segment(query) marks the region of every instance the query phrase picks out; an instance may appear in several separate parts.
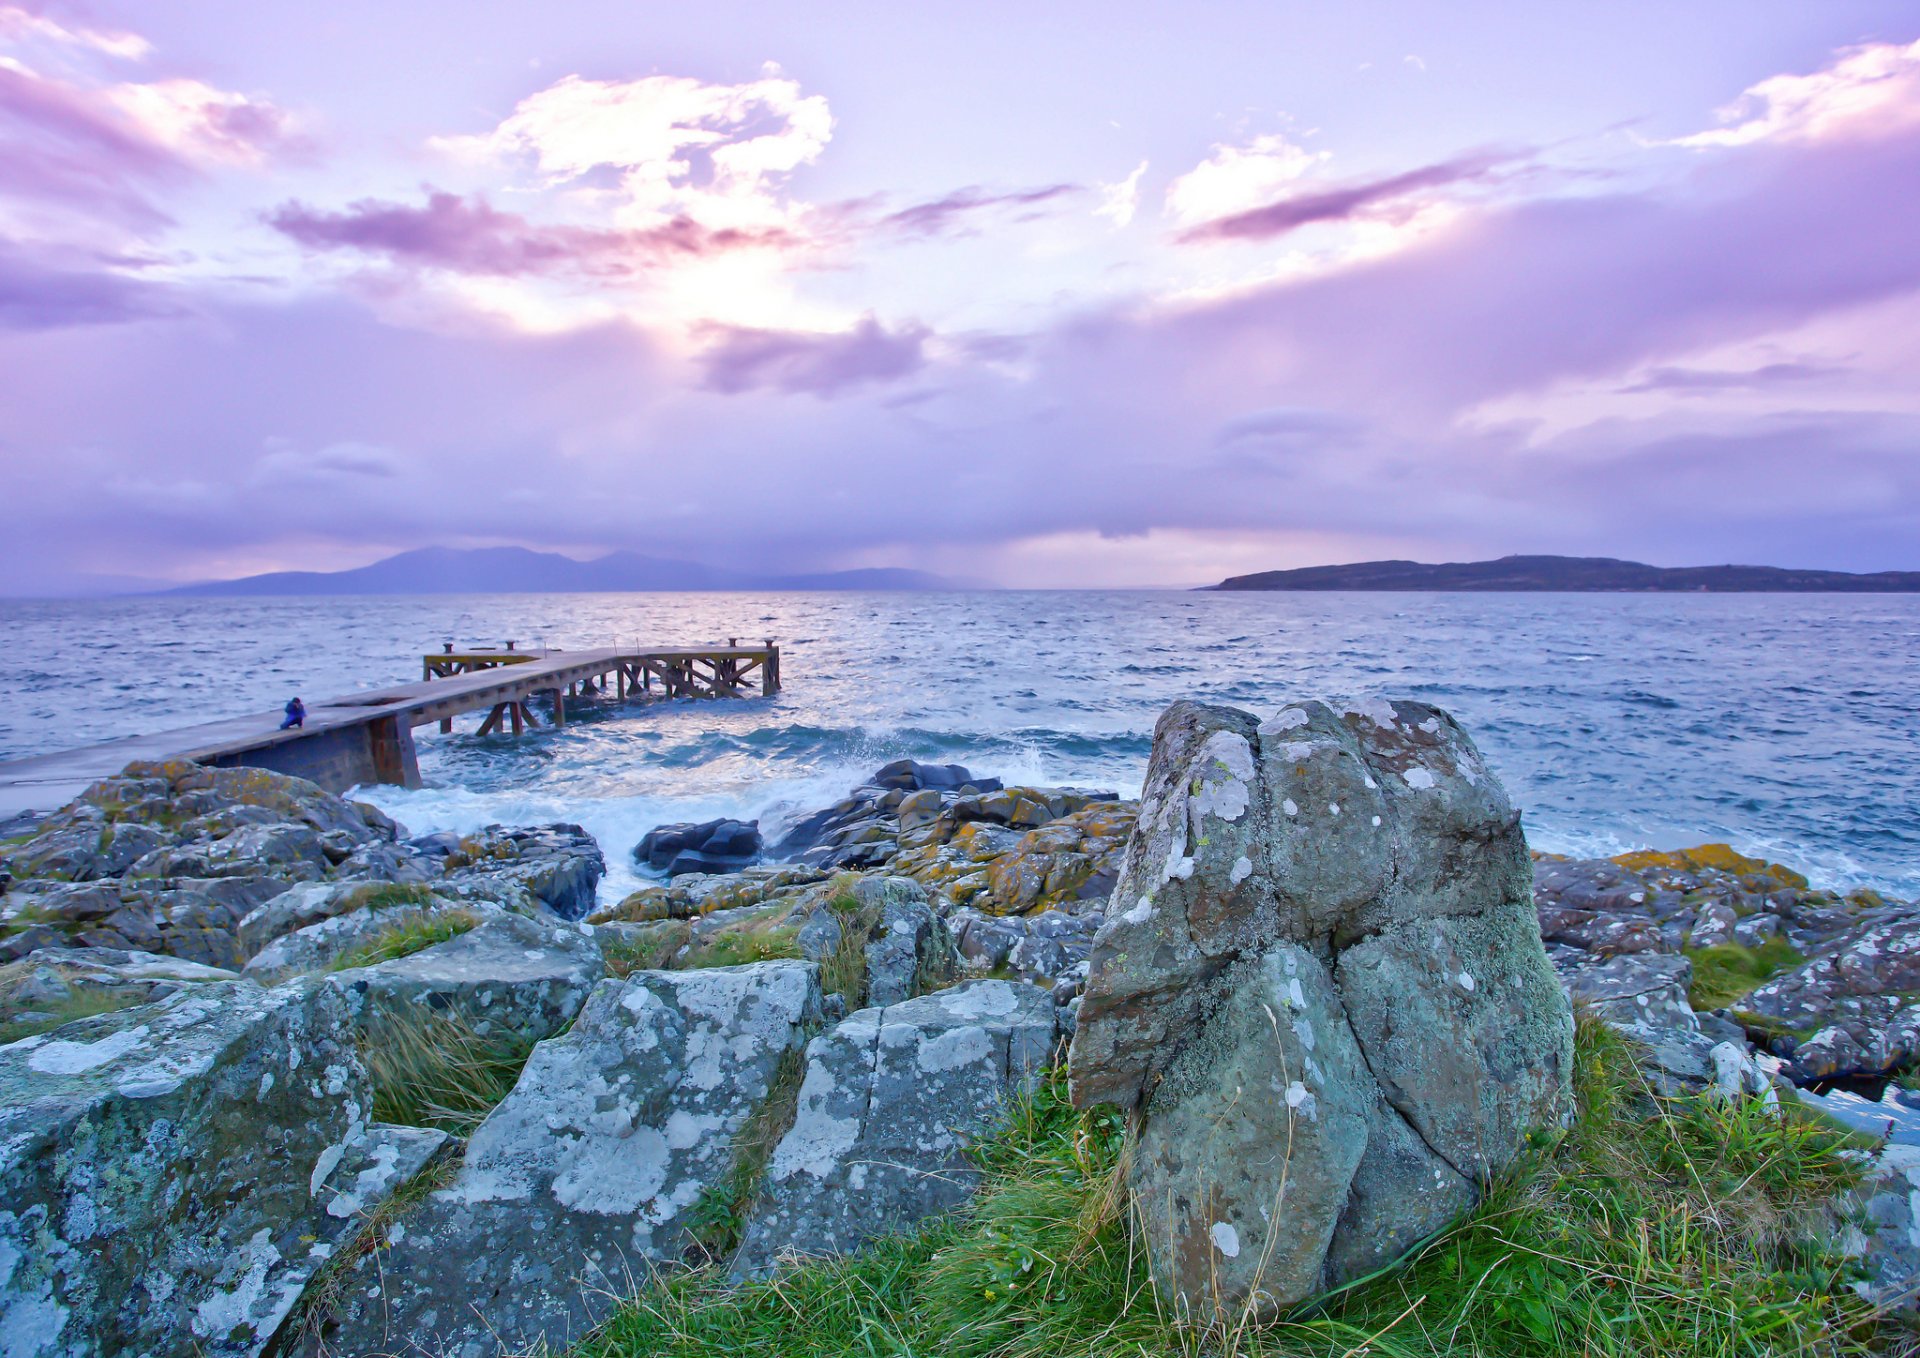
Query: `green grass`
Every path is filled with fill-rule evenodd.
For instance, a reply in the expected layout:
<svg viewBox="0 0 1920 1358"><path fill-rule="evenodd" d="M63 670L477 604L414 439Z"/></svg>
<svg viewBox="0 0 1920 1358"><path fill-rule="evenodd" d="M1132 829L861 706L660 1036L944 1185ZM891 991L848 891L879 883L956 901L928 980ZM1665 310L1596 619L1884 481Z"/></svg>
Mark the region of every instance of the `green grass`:
<svg viewBox="0 0 1920 1358"><path fill-rule="evenodd" d="M48 1032L76 1020L119 1011L146 1002L144 997L129 990L82 989L62 1001L16 1004L11 997L0 997L0 1045Z"/></svg>
<svg viewBox="0 0 1920 1358"><path fill-rule="evenodd" d="M359 1033L359 1047L373 1086L373 1117L378 1121L441 1129L460 1135L469 1134L512 1089L537 1039L513 1032L482 1033L458 1011L441 1012L422 1007L383 1014Z"/></svg>
<svg viewBox="0 0 1920 1358"><path fill-rule="evenodd" d="M824 993L843 995L849 1011L858 1010L865 1002L867 987L866 947L883 914L879 906L862 904L850 891L832 896L827 907L838 916L841 930L837 945L821 962L821 983Z"/></svg>
<svg viewBox="0 0 1920 1358"><path fill-rule="evenodd" d="M636 971L668 969L673 965L673 960L691 937L692 924L683 920L660 920L642 923L635 933L621 937L603 936L602 949L607 975L624 979Z"/></svg>
<svg viewBox="0 0 1920 1358"><path fill-rule="evenodd" d="M375 934L359 947L335 958L328 965L328 971L339 971L371 966L413 954L468 932L480 923L480 916L465 910L449 910L430 915L413 915Z"/></svg>
<svg viewBox="0 0 1920 1358"><path fill-rule="evenodd" d="M686 970L737 965L798 957L798 926L778 922L787 912L777 907L759 917L733 922L696 938L668 962L670 967Z"/></svg>
<svg viewBox="0 0 1920 1358"><path fill-rule="evenodd" d="M1569 1354L1702 1358L1864 1354L1876 1338L1876 1319L1848 1287L1850 1268L1813 1229L1829 1196L1859 1174L1850 1137L1794 1109L1776 1116L1755 1103L1655 1099L1642 1082L1624 1040L1583 1019L1577 1040L1577 1121L1557 1144L1540 1144L1491 1187L1482 1207L1392 1268L1262 1325L1231 1318L1180 1325L1156 1300L1119 1186L1128 1137L1115 1113L1071 1111L1058 1072L980 1154L986 1181L970 1209L849 1259L811 1264L769 1281L730 1287L717 1269L696 1270L649 1285L574 1353L577 1358L894 1355L904 1358L1360 1358L1561 1358Z"/></svg>
<svg viewBox="0 0 1920 1358"><path fill-rule="evenodd" d="M1701 1012L1726 1008L1775 975L1806 960L1785 938L1772 938L1756 948L1730 943L1689 950L1685 954L1693 963L1693 976L1689 989L1689 1002L1694 1009Z"/></svg>

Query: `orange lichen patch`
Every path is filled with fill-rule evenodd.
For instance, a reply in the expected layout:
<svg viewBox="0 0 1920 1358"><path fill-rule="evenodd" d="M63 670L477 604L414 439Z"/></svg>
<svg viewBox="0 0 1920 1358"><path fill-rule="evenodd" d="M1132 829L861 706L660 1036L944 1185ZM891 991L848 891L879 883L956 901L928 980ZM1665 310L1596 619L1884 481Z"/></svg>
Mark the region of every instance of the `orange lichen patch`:
<svg viewBox="0 0 1920 1358"><path fill-rule="evenodd" d="M1754 874L1773 878L1784 885L1804 890L1810 885L1805 877L1789 868L1740 854L1725 843L1712 843L1673 851L1641 850L1614 856L1613 861L1631 870L1667 869L1673 871L1717 871L1740 875Z"/></svg>

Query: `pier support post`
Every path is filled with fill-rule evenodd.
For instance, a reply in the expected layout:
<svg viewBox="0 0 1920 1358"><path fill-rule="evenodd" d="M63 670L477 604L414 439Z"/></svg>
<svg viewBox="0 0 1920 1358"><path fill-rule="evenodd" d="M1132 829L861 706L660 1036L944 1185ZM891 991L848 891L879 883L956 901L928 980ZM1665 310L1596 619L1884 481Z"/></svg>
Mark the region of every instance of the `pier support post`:
<svg viewBox="0 0 1920 1358"><path fill-rule="evenodd" d="M422 783L410 724L401 716L391 716L369 723L366 729L375 782L409 788L419 788Z"/></svg>

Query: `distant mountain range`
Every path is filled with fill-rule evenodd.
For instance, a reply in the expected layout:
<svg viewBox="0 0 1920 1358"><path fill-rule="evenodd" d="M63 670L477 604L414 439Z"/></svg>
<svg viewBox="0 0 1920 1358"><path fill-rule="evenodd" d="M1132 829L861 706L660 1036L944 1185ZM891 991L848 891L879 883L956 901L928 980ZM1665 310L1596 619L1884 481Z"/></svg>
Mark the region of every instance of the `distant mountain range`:
<svg viewBox="0 0 1920 1358"><path fill-rule="evenodd" d="M408 551L359 568L333 572L279 572L185 586L163 591L173 595L209 596L672 591L721 590L932 590L978 588L972 584L916 570L881 568L798 575L766 575L719 570L696 563L618 552L583 562L560 554L515 547L460 549L434 547Z"/></svg>
<svg viewBox="0 0 1920 1358"><path fill-rule="evenodd" d="M1208 589L1224 591L1466 591L1657 592L1920 592L1920 572L1855 573L1736 565L1665 568L1625 560L1544 555L1514 555L1487 562L1431 564L1394 560L1273 571L1232 577Z"/></svg>

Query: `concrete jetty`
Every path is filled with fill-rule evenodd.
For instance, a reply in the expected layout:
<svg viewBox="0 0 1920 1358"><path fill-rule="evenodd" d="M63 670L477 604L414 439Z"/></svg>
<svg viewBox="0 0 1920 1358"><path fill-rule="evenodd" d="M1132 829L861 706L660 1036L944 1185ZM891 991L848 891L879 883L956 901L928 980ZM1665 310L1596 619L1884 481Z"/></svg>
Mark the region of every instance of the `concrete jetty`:
<svg viewBox="0 0 1920 1358"><path fill-rule="evenodd" d="M780 689L780 649L770 642L760 646L622 650L610 648L565 652L474 651L424 656L423 671L434 678L307 703L305 727L281 731L282 713L277 710L0 763L0 818L63 805L97 779L117 773L134 760L186 759L209 765L259 767L305 777L336 793L367 783L421 785L412 729L435 722L448 731L455 715L485 709L481 735L543 724L527 703L542 695L550 701L550 721L564 724L567 699L612 697L616 700L746 696L755 689L768 696Z"/></svg>

